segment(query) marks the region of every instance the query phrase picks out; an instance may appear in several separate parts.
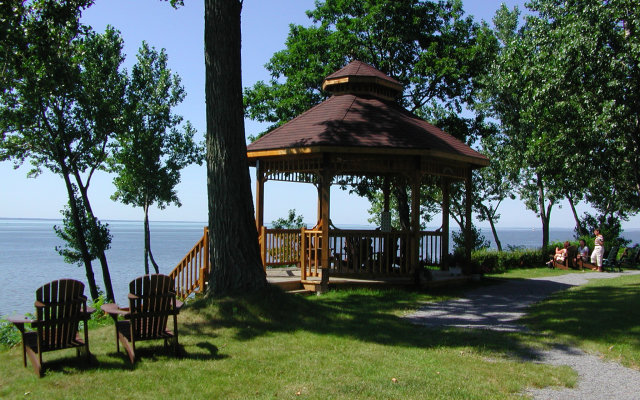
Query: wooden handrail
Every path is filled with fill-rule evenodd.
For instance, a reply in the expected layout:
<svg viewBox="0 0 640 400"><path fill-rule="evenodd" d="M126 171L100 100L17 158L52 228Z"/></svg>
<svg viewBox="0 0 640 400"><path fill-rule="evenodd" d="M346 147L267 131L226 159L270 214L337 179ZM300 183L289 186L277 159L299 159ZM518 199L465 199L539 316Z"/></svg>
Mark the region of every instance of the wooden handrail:
<svg viewBox="0 0 640 400"><path fill-rule="evenodd" d="M321 260L321 245L322 230L309 230L302 228L298 233L301 238L301 242L300 246L301 250L300 255L301 279L303 281L310 277L320 277L319 269Z"/></svg>
<svg viewBox="0 0 640 400"><path fill-rule="evenodd" d="M411 267L408 256L411 251L410 240L411 232L388 232L365 230L345 230L337 229L330 231L329 243L330 255L329 267L333 273L366 273L386 275L405 274L409 273ZM262 227L260 238L261 254L264 266L291 265L300 264L302 280L320 276L321 247L321 230L269 229ZM177 297L185 298L193 293L203 293L206 289L210 272L208 245L209 241L208 228L205 226L203 236L170 273L169 276L174 279ZM418 259L423 263L430 265L437 265L441 263L443 251L442 246L442 231L420 231L418 237Z"/></svg>
<svg viewBox="0 0 640 400"><path fill-rule="evenodd" d="M210 268L208 246L209 237L208 232L208 228L204 227L204 235L170 273L169 276L174 279L176 294L178 297L185 298L194 293L204 293L209 276Z"/></svg>
<svg viewBox="0 0 640 400"><path fill-rule="evenodd" d="M264 267L271 266L296 265L300 262L301 237L299 229L268 229L263 226L260 238L261 255Z"/></svg>

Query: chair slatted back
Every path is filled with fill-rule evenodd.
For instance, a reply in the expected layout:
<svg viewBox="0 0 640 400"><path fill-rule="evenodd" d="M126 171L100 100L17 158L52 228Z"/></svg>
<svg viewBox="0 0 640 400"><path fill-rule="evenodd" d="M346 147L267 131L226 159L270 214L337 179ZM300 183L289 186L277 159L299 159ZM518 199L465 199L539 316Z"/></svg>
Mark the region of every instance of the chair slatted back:
<svg viewBox="0 0 640 400"><path fill-rule="evenodd" d="M37 328L39 339L44 351L68 348L74 345L79 326L79 322L83 320L83 313L86 314L86 298L83 294L84 290L84 283L69 278L48 283L37 289L36 296Z"/></svg>
<svg viewBox="0 0 640 400"><path fill-rule="evenodd" d="M570 268L575 267L578 265L574 265L574 260L577 256L578 252L577 246L573 245L567 248L567 255L565 259L565 261L566 265Z"/></svg>
<svg viewBox="0 0 640 400"><path fill-rule="evenodd" d="M159 274L141 276L130 283L129 306L130 304L130 315L133 333L136 340L140 340L151 339L161 337L165 331L169 316L174 314L176 309L174 285L174 281L168 276Z"/></svg>
<svg viewBox="0 0 640 400"><path fill-rule="evenodd" d="M613 246L610 250L608 255L606 259L609 263L615 262L616 258L617 258L617 254L619 250L619 246Z"/></svg>

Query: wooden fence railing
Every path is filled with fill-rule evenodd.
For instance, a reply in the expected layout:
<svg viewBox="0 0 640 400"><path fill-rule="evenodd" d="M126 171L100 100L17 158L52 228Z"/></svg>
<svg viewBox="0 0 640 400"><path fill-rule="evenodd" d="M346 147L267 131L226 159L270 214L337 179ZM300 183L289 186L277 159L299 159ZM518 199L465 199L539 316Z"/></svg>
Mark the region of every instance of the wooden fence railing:
<svg viewBox="0 0 640 400"><path fill-rule="evenodd" d="M408 275L411 271L411 254L417 251L417 261L423 265L439 265L441 254L442 233L435 231L420 231L417 243L418 248L412 251L412 241L410 232L388 232L365 230L331 230L330 235L330 274L335 275L372 275L381 276Z"/></svg>
<svg viewBox="0 0 640 400"><path fill-rule="evenodd" d="M203 236L200 240L187 254L170 273L169 276L174 279L176 293L178 297L185 298L191 294L196 292L200 293L204 292L209 276L210 271L208 245L208 228L205 226Z"/></svg>
<svg viewBox="0 0 640 400"><path fill-rule="evenodd" d="M410 267L410 234L401 232L388 232L364 230L331 230L330 235L330 244L332 257L330 259L330 275L357 275L368 274L379 275L408 274Z"/></svg>
<svg viewBox="0 0 640 400"><path fill-rule="evenodd" d="M303 250L300 257L301 279L303 281L311 277L320 277L321 249L321 240L322 230L306 230L303 227L299 233L301 237L301 243L300 248Z"/></svg>
<svg viewBox="0 0 640 400"><path fill-rule="evenodd" d="M418 250L418 261L423 264L428 265L441 265L443 256L442 239L443 233L439 230L437 231L422 231L419 233Z"/></svg>
<svg viewBox="0 0 640 400"><path fill-rule="evenodd" d="M300 261L301 237L301 231L298 229L268 229L263 226L260 238L260 244L262 261L264 267L271 266L298 265Z"/></svg>
<svg viewBox="0 0 640 400"><path fill-rule="evenodd" d="M411 271L411 254L416 251L418 262L424 265L439 265L442 257L442 231L420 231L416 250L411 249L411 234L407 232L387 232L367 230L336 230L329 231L329 266L331 275L408 275ZM301 280L321 275L321 230L270 229L263 228L260 237L260 248L264 267L287 265L299 265L301 269ZM205 226L203 236L169 275L174 279L177 295L184 298L195 292L204 292L209 278L210 268L208 253L208 230Z"/></svg>

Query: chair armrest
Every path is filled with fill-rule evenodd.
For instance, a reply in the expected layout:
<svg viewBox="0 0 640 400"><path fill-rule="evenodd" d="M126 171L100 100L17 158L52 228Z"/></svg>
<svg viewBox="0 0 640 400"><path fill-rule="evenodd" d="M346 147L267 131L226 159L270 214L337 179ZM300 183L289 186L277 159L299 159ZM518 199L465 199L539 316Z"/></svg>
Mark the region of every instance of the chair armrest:
<svg viewBox="0 0 640 400"><path fill-rule="evenodd" d="M23 335L25 331L24 324L33 324L37 322L37 319L30 318L24 315L18 315L16 316L12 316L7 318L8 321L14 324L19 331L20 331Z"/></svg>
<svg viewBox="0 0 640 400"><path fill-rule="evenodd" d="M119 316L128 316L129 312L128 309L121 309L117 304L113 303L109 303L101 305L101 310L108 314L113 318L115 319Z"/></svg>
<svg viewBox="0 0 640 400"><path fill-rule="evenodd" d="M94 307L87 306L86 308L86 312L83 312L83 314L86 318L90 318L91 316L96 310Z"/></svg>
<svg viewBox="0 0 640 400"><path fill-rule="evenodd" d="M30 324L38 321L35 319L28 317L24 315L15 315L17 316L12 316L7 318L8 321L13 323L17 325L18 324L23 324L28 323Z"/></svg>

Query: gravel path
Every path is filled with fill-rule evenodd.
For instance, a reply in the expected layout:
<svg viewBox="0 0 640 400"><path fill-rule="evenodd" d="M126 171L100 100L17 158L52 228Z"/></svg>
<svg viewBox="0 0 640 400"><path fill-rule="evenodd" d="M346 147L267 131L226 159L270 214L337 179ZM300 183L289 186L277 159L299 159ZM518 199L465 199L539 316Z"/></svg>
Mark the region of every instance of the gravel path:
<svg viewBox="0 0 640 400"><path fill-rule="evenodd" d="M605 279L625 275L640 274L640 271L625 271L616 273L603 273L593 272L568 274L560 276L511 281L495 286L484 287L468 292L465 298L427 305L407 318L417 324L433 327L450 327L487 329L501 331L524 331L528 329L518 323L518 319L524 315L528 306L544 299L554 292L587 283L591 279ZM536 358L539 362L555 365L568 365L579 374L577 388L550 388L529 390L525 393L536 399L579 399L583 400L596 399L640 399L640 371L630 369L613 362L606 362L596 356L587 354L580 349L569 347L557 347L550 350L539 352Z"/></svg>

